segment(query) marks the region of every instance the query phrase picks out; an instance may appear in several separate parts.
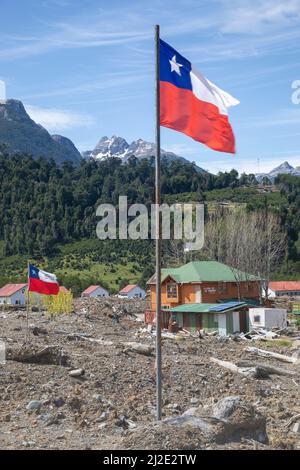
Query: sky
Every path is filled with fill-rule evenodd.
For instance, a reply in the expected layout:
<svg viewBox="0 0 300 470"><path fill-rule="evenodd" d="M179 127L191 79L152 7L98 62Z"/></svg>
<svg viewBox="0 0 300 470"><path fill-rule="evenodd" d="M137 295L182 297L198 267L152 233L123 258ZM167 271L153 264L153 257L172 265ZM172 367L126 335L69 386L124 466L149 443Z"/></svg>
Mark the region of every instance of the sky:
<svg viewBox="0 0 300 470"><path fill-rule="evenodd" d="M230 93L241 103L228 111L236 139L237 154L233 155L213 151L181 133L162 128L161 147L176 153L215 173L235 168L240 172L266 172L285 161L294 166L300 165L300 0L150 0L25 0L1 0L0 9L1 20L0 41L0 79L6 83L6 97L22 100L30 116L45 127L50 133L59 133L71 139L80 151L92 149L102 136L120 135L130 142L139 138L154 142L155 131L154 60L154 24L160 24L162 38L183 55L210 80Z"/></svg>

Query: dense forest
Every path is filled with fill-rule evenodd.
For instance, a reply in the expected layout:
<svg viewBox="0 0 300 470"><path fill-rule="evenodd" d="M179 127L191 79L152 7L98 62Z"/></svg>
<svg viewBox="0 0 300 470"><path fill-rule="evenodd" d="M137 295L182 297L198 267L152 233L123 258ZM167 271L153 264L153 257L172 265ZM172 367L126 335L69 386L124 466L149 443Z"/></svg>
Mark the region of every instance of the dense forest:
<svg viewBox="0 0 300 470"><path fill-rule="evenodd" d="M89 270L92 274L91 264L105 264L111 273L102 283L113 281L115 287L126 280L145 280L153 269L153 246L151 241L123 241L113 240L101 241L96 239L96 207L102 203L111 203L117 206L119 195L127 195L129 204L137 202L150 205L154 198L154 168L152 160L139 160L132 157L125 166L118 158L99 162L83 160L78 167L66 162L59 166L52 160L37 159L21 154L10 156L4 152L0 156L0 263L3 280L7 279L9 271L22 277L26 266L26 259L41 261L48 266L59 269L66 284L76 283L76 270ZM259 192L255 175L240 175L234 170L216 175L200 172L196 166L175 161L162 164L162 195L165 202L184 201L203 201L207 204L228 201L238 204L243 202L249 211L265 208L278 214L280 222L288 232L288 250L282 265L282 272L297 275L300 271L300 259L298 247L298 237L300 229L300 178L286 175L277 176L274 192ZM82 285L100 280L98 271L86 279ZM131 269L126 271L125 266Z"/></svg>

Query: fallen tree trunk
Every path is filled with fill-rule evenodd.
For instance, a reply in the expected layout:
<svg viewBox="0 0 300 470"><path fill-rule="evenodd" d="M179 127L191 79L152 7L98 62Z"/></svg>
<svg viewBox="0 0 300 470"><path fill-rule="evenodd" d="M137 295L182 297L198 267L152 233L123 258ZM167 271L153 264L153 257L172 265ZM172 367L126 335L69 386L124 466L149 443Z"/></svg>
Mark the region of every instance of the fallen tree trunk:
<svg viewBox="0 0 300 470"><path fill-rule="evenodd" d="M220 366L229 370L232 372L240 374L246 377L253 377L255 372L255 367L239 367L233 363L232 363L228 361L223 361L213 357L210 357L210 361L215 363Z"/></svg>
<svg viewBox="0 0 300 470"><path fill-rule="evenodd" d="M274 367L268 365L262 364L251 365L247 364L240 366L230 362L226 361L222 361L218 359L211 357L210 360L215 363L222 367L226 368L232 372L240 374L246 377L255 378L267 378L273 374L277 375L290 376L294 376L295 372L280 368Z"/></svg>
<svg viewBox="0 0 300 470"><path fill-rule="evenodd" d="M275 358L283 362L292 363L294 364L300 361L297 357L288 356L274 352L260 349L253 347L248 347L244 349L248 352L250 352L259 356L271 358Z"/></svg>
<svg viewBox="0 0 300 470"><path fill-rule="evenodd" d="M272 375L272 374L276 375L289 376L295 376L297 372L277 367L271 366L267 364L262 363L258 363L254 365L256 366L255 367L260 369L265 371L269 374ZM247 361L239 361L237 364L238 367L254 367L253 365L254 364Z"/></svg>
<svg viewBox="0 0 300 470"><path fill-rule="evenodd" d="M68 358L63 352L61 348L57 346L48 346L41 349L37 349L33 347L28 347L28 346L16 350L12 349L8 349L7 354L7 359L18 362L26 363L47 364L64 365L68 365Z"/></svg>

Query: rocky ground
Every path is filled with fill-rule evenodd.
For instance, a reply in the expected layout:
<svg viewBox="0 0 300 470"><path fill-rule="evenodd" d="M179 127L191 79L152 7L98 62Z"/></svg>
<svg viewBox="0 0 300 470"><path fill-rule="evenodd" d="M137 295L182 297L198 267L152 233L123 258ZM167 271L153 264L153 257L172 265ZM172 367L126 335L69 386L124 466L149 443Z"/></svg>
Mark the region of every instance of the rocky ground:
<svg viewBox="0 0 300 470"><path fill-rule="evenodd" d="M276 343L251 342L207 336L201 339L182 335L170 335L163 340L163 423L155 422L155 359L153 352L156 338L146 331L145 325L132 316L142 314L146 304L142 301L116 301L76 300L74 314L60 315L52 319L42 312L30 312L30 333L26 343L26 311L0 311L0 338L5 342L8 361L0 366L0 448L5 449L300 449L300 402L299 397L300 365L280 362L273 358L260 358L244 350L249 345L285 354L290 356L297 351L299 341L294 341L292 347ZM282 368L294 375L284 376L273 374L266 378L246 377L211 362L210 357L245 365L245 361L251 364L261 363Z"/></svg>

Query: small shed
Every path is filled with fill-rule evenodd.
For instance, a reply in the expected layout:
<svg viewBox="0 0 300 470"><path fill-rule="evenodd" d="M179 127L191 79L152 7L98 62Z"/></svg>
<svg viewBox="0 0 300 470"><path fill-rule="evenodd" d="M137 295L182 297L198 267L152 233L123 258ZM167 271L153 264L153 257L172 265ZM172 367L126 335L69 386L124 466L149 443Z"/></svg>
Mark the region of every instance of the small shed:
<svg viewBox="0 0 300 470"><path fill-rule="evenodd" d="M250 328L256 328L260 327L265 328L270 328L274 327L283 328L287 325L287 309L273 308L261 307L259 308L249 308L249 320Z"/></svg>
<svg viewBox="0 0 300 470"><path fill-rule="evenodd" d="M120 289L119 294L121 297L130 298L139 298L144 299L146 296L146 291L136 284L129 284L121 290Z"/></svg>
<svg viewBox="0 0 300 470"><path fill-rule="evenodd" d="M109 297L109 292L104 288L100 285L92 285L82 292L81 297Z"/></svg>
<svg viewBox="0 0 300 470"><path fill-rule="evenodd" d="M21 283L17 284L7 284L0 289L0 304L15 305L25 305L26 303L26 294L27 284L25 283Z"/></svg>
<svg viewBox="0 0 300 470"><path fill-rule="evenodd" d="M243 302L227 302L220 304L203 304L199 303L195 304L185 304L164 311L165 313L169 312L171 317L175 319L178 323L180 328L186 329L192 332L199 330L212 331L217 331L222 337L236 332L244 332L248 331L248 319L247 315L248 309L247 304Z"/></svg>

